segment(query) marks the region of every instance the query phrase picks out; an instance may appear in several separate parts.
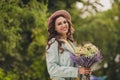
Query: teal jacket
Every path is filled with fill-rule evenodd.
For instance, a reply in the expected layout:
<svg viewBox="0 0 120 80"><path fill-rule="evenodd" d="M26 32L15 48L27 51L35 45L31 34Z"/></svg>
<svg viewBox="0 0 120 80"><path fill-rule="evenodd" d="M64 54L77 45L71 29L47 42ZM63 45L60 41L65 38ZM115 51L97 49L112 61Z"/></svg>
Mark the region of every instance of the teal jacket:
<svg viewBox="0 0 120 80"><path fill-rule="evenodd" d="M74 64L70 57L70 54L74 52L69 46L65 43L62 44L62 49L63 47L64 51L61 55L60 51L58 51L58 42L54 39L56 38L53 38L49 41L52 42L53 42L50 47L46 52L46 58L47 68L50 75L50 78L56 80L74 80L75 77L78 77L78 68L73 66L75 65ZM70 42L73 47L75 47L72 42ZM70 79L71 78L73 79Z"/></svg>

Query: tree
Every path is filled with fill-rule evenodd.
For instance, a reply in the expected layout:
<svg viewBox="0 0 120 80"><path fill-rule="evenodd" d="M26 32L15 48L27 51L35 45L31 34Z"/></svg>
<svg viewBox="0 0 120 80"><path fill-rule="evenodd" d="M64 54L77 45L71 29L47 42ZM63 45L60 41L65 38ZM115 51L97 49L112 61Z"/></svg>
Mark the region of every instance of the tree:
<svg viewBox="0 0 120 80"><path fill-rule="evenodd" d="M103 62L101 64L101 68L100 68L98 72L98 70L92 73L98 76L102 76L106 75L107 77L107 79L112 80L116 80L120 79L119 75L120 71L119 73L120 69L119 71L120 64L118 64L120 61L120 56L119 58L120 49L119 51L120 45L119 47L120 43L120 38L119 36L120 32L120 28L119 24L120 25L119 21L120 15L119 6L120 2L119 1L114 3L113 4L113 5L112 9L109 10L101 13L98 13L94 16L90 16L84 19L81 19L79 25L77 24L78 25L74 28L77 28L74 30L76 30L75 34L75 38L78 42L79 43L91 42L93 43L100 48L104 56ZM114 76L115 75L117 76Z"/></svg>
<svg viewBox="0 0 120 80"><path fill-rule="evenodd" d="M10 1L5 0L1 0L0 3L0 14L1 12L0 19L0 69L1 67L0 73L3 74L2 79L11 80L36 80L40 79L45 80L49 79L44 75L47 75L47 71L45 74L43 74L46 70L45 61L44 63L43 55L45 47L46 41L46 37L45 37L47 34L45 32L47 28L46 29L47 15L47 5L44 1L26 0L8 0ZM8 77L8 76L12 76L13 77ZM44 67L41 67L42 66Z"/></svg>

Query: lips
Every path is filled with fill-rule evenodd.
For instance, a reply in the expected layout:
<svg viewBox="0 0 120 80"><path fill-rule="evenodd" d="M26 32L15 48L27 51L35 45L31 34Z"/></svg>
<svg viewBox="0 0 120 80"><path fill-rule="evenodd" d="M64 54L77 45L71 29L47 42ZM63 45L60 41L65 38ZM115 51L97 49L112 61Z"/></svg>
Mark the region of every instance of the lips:
<svg viewBox="0 0 120 80"><path fill-rule="evenodd" d="M67 29L67 27L65 27L60 30L66 31Z"/></svg>

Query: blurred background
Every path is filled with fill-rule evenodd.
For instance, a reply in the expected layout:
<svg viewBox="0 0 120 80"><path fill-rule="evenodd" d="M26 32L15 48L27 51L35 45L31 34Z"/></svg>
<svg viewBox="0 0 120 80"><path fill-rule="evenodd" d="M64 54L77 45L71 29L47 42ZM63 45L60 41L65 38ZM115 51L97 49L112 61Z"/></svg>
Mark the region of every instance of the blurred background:
<svg viewBox="0 0 120 80"><path fill-rule="evenodd" d="M72 22L74 26L75 30L74 36L75 40L79 43L91 42L97 46L101 51L104 57L102 62L98 65L97 64L97 68L92 74L92 80L120 80L120 0L0 0L0 80L50 80L49 77L46 66L45 55L45 48L47 40L48 35L47 30L47 20L51 13L52 13L57 10L61 9L65 9L66 10L71 14L72 18Z"/></svg>

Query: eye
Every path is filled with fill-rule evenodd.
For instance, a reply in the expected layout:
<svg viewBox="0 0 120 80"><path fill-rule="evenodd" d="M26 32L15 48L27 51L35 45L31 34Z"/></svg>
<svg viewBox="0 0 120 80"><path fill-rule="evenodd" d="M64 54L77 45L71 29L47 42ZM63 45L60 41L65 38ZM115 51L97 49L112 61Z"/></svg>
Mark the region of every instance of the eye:
<svg viewBox="0 0 120 80"><path fill-rule="evenodd" d="M61 25L63 23L59 22L58 25Z"/></svg>
<svg viewBox="0 0 120 80"><path fill-rule="evenodd" d="M68 21L64 21L64 24L68 23L66 22Z"/></svg>

